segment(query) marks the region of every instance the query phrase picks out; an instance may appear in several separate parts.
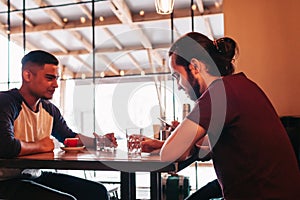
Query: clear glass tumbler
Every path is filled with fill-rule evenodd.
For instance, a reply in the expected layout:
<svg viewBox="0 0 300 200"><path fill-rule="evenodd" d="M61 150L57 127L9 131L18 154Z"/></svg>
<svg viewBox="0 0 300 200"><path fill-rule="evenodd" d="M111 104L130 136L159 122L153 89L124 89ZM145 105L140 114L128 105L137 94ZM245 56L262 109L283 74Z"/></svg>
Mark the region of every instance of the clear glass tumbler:
<svg viewBox="0 0 300 200"><path fill-rule="evenodd" d="M141 158L141 144L143 136L143 129L141 128L127 128L126 131L127 146L128 152L128 157L131 158Z"/></svg>

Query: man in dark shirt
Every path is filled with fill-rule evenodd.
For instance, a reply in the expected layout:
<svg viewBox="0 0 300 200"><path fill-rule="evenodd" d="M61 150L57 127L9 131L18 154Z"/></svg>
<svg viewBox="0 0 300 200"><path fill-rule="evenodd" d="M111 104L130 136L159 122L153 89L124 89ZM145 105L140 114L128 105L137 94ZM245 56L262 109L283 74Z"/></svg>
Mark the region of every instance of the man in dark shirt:
<svg viewBox="0 0 300 200"><path fill-rule="evenodd" d="M153 140L145 140L142 145L144 150L151 149L150 147L161 148L160 155L162 160L168 161L183 160L190 156L196 146L200 146L207 135L210 148L210 155L225 199L297 199L300 195L300 174L295 155L287 134L272 104L262 90L242 73L234 74L233 60L237 50L237 43L232 39L227 37L212 41L207 37L199 33L191 32L178 39L172 46L169 52L172 75L176 78L179 89L183 89L190 98L196 102L194 108L178 126L164 143Z"/></svg>

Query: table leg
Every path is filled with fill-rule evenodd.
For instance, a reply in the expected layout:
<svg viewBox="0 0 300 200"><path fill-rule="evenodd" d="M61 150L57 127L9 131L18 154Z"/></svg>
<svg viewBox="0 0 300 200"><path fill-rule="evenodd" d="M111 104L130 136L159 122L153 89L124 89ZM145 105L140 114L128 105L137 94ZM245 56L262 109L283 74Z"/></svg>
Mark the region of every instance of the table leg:
<svg viewBox="0 0 300 200"><path fill-rule="evenodd" d="M124 200L136 200L136 178L135 173L121 172L121 199Z"/></svg>
<svg viewBox="0 0 300 200"><path fill-rule="evenodd" d="M150 172L150 188L151 200L153 199L157 200L161 200L162 198L162 194L161 177L161 173L159 172Z"/></svg>

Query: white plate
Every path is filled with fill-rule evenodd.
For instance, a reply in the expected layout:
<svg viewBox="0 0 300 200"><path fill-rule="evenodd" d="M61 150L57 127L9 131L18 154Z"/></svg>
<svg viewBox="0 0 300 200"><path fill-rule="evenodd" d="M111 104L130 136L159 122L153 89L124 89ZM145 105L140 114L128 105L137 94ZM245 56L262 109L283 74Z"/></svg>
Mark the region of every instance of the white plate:
<svg viewBox="0 0 300 200"><path fill-rule="evenodd" d="M85 146L82 146L78 147L59 147L63 150L69 152L76 152L81 151L85 149Z"/></svg>

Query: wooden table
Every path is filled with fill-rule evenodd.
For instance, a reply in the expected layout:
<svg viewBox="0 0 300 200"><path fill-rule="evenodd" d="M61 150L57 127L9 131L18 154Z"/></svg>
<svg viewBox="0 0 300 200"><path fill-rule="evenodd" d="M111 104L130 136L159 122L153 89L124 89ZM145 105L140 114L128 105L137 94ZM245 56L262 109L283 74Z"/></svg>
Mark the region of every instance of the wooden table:
<svg viewBox="0 0 300 200"><path fill-rule="evenodd" d="M159 155L142 154L142 159L129 159L126 152L117 149L115 152L99 152L89 149L78 152L66 152L60 149L55 149L54 152L37 154L19 157L11 159L0 159L0 168L18 168L41 169L59 169L82 170L98 170L121 171L121 197L125 200L131 200L136 199L136 195L135 172L141 171L144 172L150 172L150 187L151 199L157 200L161 199L161 179L160 172L177 171L177 163L160 162Z"/></svg>

